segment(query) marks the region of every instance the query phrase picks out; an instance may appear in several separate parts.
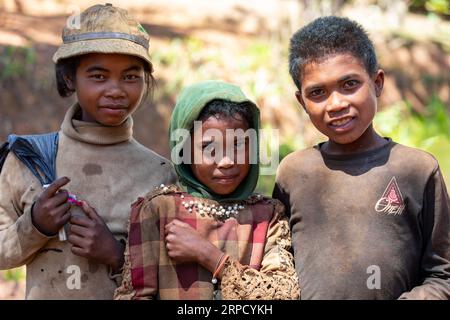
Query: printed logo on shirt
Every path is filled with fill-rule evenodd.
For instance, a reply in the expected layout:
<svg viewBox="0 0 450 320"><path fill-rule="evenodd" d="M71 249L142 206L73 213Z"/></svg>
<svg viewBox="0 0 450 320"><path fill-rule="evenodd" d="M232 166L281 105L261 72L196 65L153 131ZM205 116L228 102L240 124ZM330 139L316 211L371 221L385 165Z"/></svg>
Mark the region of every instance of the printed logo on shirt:
<svg viewBox="0 0 450 320"><path fill-rule="evenodd" d="M375 206L375 211L385 213L389 215L400 215L403 213L405 206L402 195L399 188L397 183L395 177L392 177L381 198L377 202Z"/></svg>

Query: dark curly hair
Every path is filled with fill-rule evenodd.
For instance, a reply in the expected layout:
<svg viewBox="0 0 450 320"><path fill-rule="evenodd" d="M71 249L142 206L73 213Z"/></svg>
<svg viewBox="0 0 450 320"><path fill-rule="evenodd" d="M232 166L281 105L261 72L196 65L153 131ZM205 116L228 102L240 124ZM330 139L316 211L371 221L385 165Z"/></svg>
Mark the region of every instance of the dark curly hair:
<svg viewBox="0 0 450 320"><path fill-rule="evenodd" d="M304 66L311 62L316 62L330 55L339 54L350 54L360 60L363 64L367 72L372 75L377 71L378 65L374 47L365 30L356 22L345 18L333 16L328 16L319 18L297 31L291 38L289 52L289 72L298 89L300 89Z"/></svg>
<svg viewBox="0 0 450 320"><path fill-rule="evenodd" d="M239 103L226 100L218 99L214 99L207 104L202 110L197 120L202 122L212 116L219 118L221 117L226 118L235 118L236 120L236 115L240 115L244 121L246 121L249 128L254 128L253 117L252 111L249 107L249 102L243 102Z"/></svg>
<svg viewBox="0 0 450 320"><path fill-rule="evenodd" d="M74 81L76 77L76 71L80 63L82 55L59 60L55 67L55 71L57 90L61 97L68 97L72 95L76 90L70 87L65 80L65 76ZM146 91L143 100L145 100L150 92L152 94L152 92L155 82L153 75L153 68L152 64L145 61L141 59L143 62L145 78L146 87Z"/></svg>

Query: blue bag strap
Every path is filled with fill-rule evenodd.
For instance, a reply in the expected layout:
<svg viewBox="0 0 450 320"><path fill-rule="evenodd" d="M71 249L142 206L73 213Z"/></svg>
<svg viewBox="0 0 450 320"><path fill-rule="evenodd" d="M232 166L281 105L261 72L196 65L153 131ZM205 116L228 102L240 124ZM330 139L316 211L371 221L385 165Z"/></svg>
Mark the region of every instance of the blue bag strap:
<svg viewBox="0 0 450 320"><path fill-rule="evenodd" d="M6 142L0 147L0 172L1 174L1 170L6 159L7 155L9 152L9 147L8 149L9 144L10 143Z"/></svg>
<svg viewBox="0 0 450 320"><path fill-rule="evenodd" d="M43 185L52 183L56 178L56 156L58 148L59 135L57 131L51 133L36 135L21 135L21 136L12 134L8 136L8 140L2 147L0 155L6 159L7 152L13 152L16 156L32 173L40 182ZM3 163L0 162L0 171Z"/></svg>

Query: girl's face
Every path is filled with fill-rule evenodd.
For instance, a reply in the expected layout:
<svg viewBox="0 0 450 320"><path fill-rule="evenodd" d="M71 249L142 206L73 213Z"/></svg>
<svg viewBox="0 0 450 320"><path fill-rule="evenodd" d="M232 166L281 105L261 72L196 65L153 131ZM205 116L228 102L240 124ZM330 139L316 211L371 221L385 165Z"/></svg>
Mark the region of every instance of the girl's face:
<svg viewBox="0 0 450 320"><path fill-rule="evenodd" d="M191 168L195 177L203 184L216 194L225 195L232 193L246 177L250 169L249 158L249 139L238 132L244 132L249 129L248 123L239 115L234 115L234 117L220 117L212 116L203 121L201 126L196 130L191 138L192 161ZM230 134L232 129L235 134Z"/></svg>
<svg viewBox="0 0 450 320"><path fill-rule="evenodd" d="M121 124L137 109L140 104L145 91L145 78L143 61L140 58L129 55L119 54L99 54L96 53L84 55L81 59L80 63L76 71L76 77L73 85L77 95L78 101L82 109L82 120L89 122L96 122L106 126L117 126ZM66 79L71 83L70 79Z"/></svg>

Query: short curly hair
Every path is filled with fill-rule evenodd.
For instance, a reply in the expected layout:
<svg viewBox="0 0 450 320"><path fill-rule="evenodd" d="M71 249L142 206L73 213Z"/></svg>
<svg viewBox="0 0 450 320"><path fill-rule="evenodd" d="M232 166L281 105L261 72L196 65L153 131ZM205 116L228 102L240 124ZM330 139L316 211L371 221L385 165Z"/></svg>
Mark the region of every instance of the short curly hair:
<svg viewBox="0 0 450 320"><path fill-rule="evenodd" d="M238 115L242 117L242 119L246 121L249 128L254 128L253 117L252 111L249 107L249 102L243 102L239 103L226 100L218 99L214 99L207 104L202 110L197 119L199 121L204 121L212 116L219 118L232 118L237 119L236 116Z"/></svg>
<svg viewBox="0 0 450 320"><path fill-rule="evenodd" d="M292 78L298 89L300 90L304 66L311 62L316 62L330 55L341 54L350 54L359 59L364 65L367 72L372 75L377 71L378 65L374 47L365 30L356 22L346 18L333 16L327 16L319 18L297 31L291 38L289 52L289 71Z"/></svg>

